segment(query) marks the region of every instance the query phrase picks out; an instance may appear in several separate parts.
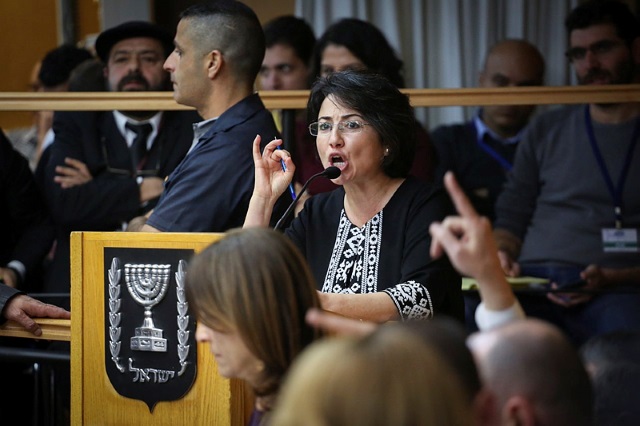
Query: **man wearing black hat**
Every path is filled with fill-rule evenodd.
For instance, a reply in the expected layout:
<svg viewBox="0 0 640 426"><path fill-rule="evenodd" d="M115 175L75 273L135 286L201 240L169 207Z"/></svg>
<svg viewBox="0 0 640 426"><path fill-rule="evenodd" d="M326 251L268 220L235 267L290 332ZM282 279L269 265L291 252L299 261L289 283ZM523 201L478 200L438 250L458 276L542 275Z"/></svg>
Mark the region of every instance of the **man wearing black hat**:
<svg viewBox="0 0 640 426"><path fill-rule="evenodd" d="M47 292L69 292L69 237L71 231L112 231L120 229L131 219L151 209L162 191L164 180L179 163L191 145L193 136L192 123L201 119L195 111L100 111L96 112L56 112L53 125L55 137L44 171L44 185L52 215L57 229L57 246L54 261L45 287ZM107 89L114 92L131 91L157 91L170 90L169 75L162 67L165 59L173 49L172 35L155 24L132 20L102 32L96 41L96 51L105 66L104 71Z"/></svg>

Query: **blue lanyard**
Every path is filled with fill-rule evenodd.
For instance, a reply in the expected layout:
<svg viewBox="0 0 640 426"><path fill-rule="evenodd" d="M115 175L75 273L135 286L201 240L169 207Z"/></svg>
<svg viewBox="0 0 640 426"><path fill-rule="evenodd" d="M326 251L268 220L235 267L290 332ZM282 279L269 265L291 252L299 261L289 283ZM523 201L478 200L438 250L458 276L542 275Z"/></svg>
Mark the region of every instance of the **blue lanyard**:
<svg viewBox="0 0 640 426"><path fill-rule="evenodd" d="M498 162L506 171L510 171L513 167L511 163L483 140L483 135L478 135L476 138L478 144L481 148ZM473 127L473 122L472 125Z"/></svg>
<svg viewBox="0 0 640 426"><path fill-rule="evenodd" d="M585 108L585 116L586 128L592 150L614 203L615 224L618 229L622 227L622 199L623 189L627 176L631 162L632 155L635 149L640 131L640 119L636 119L636 124L628 147L624 164L617 182L617 186L614 187L613 182L595 138L594 132L588 105Z"/></svg>

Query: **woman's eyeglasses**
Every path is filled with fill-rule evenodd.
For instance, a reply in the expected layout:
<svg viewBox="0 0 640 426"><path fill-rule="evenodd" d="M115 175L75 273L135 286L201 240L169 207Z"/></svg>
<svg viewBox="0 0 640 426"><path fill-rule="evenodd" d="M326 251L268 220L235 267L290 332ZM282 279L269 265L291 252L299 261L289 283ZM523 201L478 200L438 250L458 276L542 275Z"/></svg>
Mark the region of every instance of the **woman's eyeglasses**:
<svg viewBox="0 0 640 426"><path fill-rule="evenodd" d="M336 124L327 121L310 123L309 128L310 134L313 136L322 136L331 134L335 125L339 131L344 134L352 134L359 133L365 128L363 127L371 124L362 122L358 120L348 120L346 121L341 121Z"/></svg>

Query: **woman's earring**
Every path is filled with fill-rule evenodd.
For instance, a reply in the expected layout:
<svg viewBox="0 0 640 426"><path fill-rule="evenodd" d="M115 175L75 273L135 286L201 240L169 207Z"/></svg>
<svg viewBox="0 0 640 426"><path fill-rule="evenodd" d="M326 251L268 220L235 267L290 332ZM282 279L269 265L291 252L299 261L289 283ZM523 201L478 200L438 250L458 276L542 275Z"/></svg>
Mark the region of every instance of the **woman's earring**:
<svg viewBox="0 0 640 426"><path fill-rule="evenodd" d="M385 156L388 156L389 154L389 148L387 148L389 147L385 148Z"/></svg>

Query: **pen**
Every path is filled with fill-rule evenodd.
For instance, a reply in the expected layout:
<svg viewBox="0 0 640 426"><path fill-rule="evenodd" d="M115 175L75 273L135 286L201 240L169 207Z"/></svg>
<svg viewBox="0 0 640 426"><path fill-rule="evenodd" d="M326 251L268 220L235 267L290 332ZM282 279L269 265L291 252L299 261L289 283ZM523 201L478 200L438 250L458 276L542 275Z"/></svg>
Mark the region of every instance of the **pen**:
<svg viewBox="0 0 640 426"><path fill-rule="evenodd" d="M290 183L289 185L289 189L291 196L293 200L296 200L296 196L295 191L293 184L294 183ZM282 170L286 172L287 170L284 160L280 160L281 164ZM280 150L281 149L282 149L280 145L279 144L276 148ZM276 138L273 139L276 140Z"/></svg>

